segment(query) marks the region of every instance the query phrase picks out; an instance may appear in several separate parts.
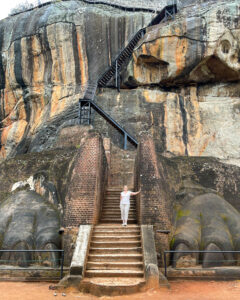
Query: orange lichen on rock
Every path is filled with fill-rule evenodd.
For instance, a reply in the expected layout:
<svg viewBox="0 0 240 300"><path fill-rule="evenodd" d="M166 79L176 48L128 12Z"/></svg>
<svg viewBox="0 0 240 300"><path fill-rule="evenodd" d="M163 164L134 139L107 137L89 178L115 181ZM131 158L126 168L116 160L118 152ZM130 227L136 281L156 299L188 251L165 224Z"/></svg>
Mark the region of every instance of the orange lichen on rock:
<svg viewBox="0 0 240 300"><path fill-rule="evenodd" d="M84 42L82 33L78 28L76 32L77 34L77 42L79 59L81 74L81 83L84 87L88 81L88 61L84 46Z"/></svg>

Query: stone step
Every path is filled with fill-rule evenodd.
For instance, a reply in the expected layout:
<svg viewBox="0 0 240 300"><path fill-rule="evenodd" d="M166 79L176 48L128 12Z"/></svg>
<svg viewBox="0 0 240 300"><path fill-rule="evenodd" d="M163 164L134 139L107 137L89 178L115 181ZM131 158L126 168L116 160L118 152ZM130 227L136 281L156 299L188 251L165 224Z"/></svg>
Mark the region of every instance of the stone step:
<svg viewBox="0 0 240 300"><path fill-rule="evenodd" d="M108 203L119 203L120 205L120 197L116 198L106 198L104 199L103 204ZM136 204L136 200L134 199L130 199L130 204L133 203L131 204Z"/></svg>
<svg viewBox="0 0 240 300"><path fill-rule="evenodd" d="M108 223L115 224L113 223L120 224L122 223L122 220L121 219L109 218L102 218L101 221L101 223ZM135 224L137 223L137 219L128 219L128 224Z"/></svg>
<svg viewBox="0 0 240 300"><path fill-rule="evenodd" d="M123 187L119 187L117 188L108 188L106 191L107 194L121 193L123 191Z"/></svg>
<svg viewBox="0 0 240 300"><path fill-rule="evenodd" d="M120 212L120 207L118 204L117 206L113 207L115 206L104 207L102 208L102 212L105 211L111 211ZM136 208L131 206L130 210L128 211L131 212L135 212L137 211Z"/></svg>
<svg viewBox="0 0 240 300"><path fill-rule="evenodd" d="M119 224L114 224L108 223L110 224L100 224L95 226L94 230L112 230L116 231L117 230L126 232L129 231L136 231L136 230L140 231L140 226L136 224L131 224L127 227L123 227Z"/></svg>
<svg viewBox="0 0 240 300"><path fill-rule="evenodd" d="M112 221L113 225L116 221L121 221L121 218L119 217L120 218L112 217L108 217L104 218L101 218L103 222L103 219L106 220ZM136 221L136 218L128 218L128 221ZM122 215L119 214L120 217Z"/></svg>
<svg viewBox="0 0 240 300"><path fill-rule="evenodd" d="M103 210L106 209L116 209L120 210L120 203L114 203L110 202L112 203L104 203L102 208ZM130 209L136 210L136 205L135 203L131 203L130 205Z"/></svg>
<svg viewBox="0 0 240 300"><path fill-rule="evenodd" d="M114 209L120 211L120 203L104 203L103 208L102 206L102 211L108 209L106 210L111 209L109 210ZM130 205L130 209L133 210L137 211L136 210L136 204L132 203Z"/></svg>
<svg viewBox="0 0 240 300"><path fill-rule="evenodd" d="M116 209L116 208L120 209L120 201L115 201L117 202L111 201L109 202L104 202L102 208L104 209L106 207L112 207ZM131 208L135 209L136 207L136 203L131 202L130 204L130 208Z"/></svg>
<svg viewBox="0 0 240 300"><path fill-rule="evenodd" d="M117 211L105 210L102 211L102 215L108 215L117 216L121 216L121 213L120 208L118 211L116 210ZM136 216L136 211L132 210L133 211L129 211L128 216Z"/></svg>
<svg viewBox="0 0 240 300"><path fill-rule="evenodd" d="M121 211L119 207L119 209L114 211L108 209L102 210L102 214L108 214L117 215L121 215ZM128 215L136 215L136 210L132 210L130 211L129 211Z"/></svg>
<svg viewBox="0 0 240 300"><path fill-rule="evenodd" d="M120 199L121 193L114 193L116 194L108 193L110 194L105 194L104 199ZM130 196L130 199L134 199L133 200L137 198L134 196Z"/></svg>
<svg viewBox="0 0 240 300"><path fill-rule="evenodd" d="M108 235L97 235L93 234L92 239L92 241L113 241L111 242L120 241L132 241L130 242L137 241L141 241L141 236L139 235L120 235L122 236L117 235L113 236L115 235L106 234Z"/></svg>
<svg viewBox="0 0 240 300"><path fill-rule="evenodd" d="M125 241L119 240L121 241L91 241L90 246L92 248L106 248L110 249L115 248L126 248L141 247L141 240L137 241Z"/></svg>
<svg viewBox="0 0 240 300"><path fill-rule="evenodd" d="M101 214L103 215L104 214L120 215L121 215L121 211L119 207L117 211L117 209L114 211L107 209L102 210ZM129 211L128 216L133 215L137 215L137 214L136 210L132 209L133 210Z"/></svg>
<svg viewBox="0 0 240 300"><path fill-rule="evenodd" d="M95 231L93 234L94 237L107 237L105 238L116 237L123 238L127 236L134 238L140 236L140 231L128 232L122 231Z"/></svg>
<svg viewBox="0 0 240 300"><path fill-rule="evenodd" d="M94 248L90 247L89 253L92 254L117 254L115 253L122 254L134 254L141 253L142 249L141 247L125 248Z"/></svg>
<svg viewBox="0 0 240 300"><path fill-rule="evenodd" d="M86 268L88 270L143 270L143 262L120 262L122 261L114 262L107 262L101 261L103 262L88 262Z"/></svg>
<svg viewBox="0 0 240 300"><path fill-rule="evenodd" d="M124 277L91 277L89 278L84 278L81 282L80 291L84 293L90 293L103 299L116 299L112 297L115 295L127 295L139 293L146 283L144 277L130 277L132 278ZM131 299L131 296L125 298ZM102 297L104 295L109 297ZM121 296L116 298L120 298Z"/></svg>
<svg viewBox="0 0 240 300"><path fill-rule="evenodd" d="M106 219L104 218L110 219L108 218L117 219L121 219L121 214L119 213L117 214L103 213L101 217L103 220L103 218ZM137 219L136 213L134 214L130 214L129 213L128 218L133 219Z"/></svg>
<svg viewBox="0 0 240 300"><path fill-rule="evenodd" d="M114 223L116 219L119 220L121 219L121 215L120 213L118 214L102 214L101 218L102 220L105 219L110 219L114 220ZM136 214L129 214L128 217L130 219L138 220L137 219Z"/></svg>
<svg viewBox="0 0 240 300"><path fill-rule="evenodd" d="M121 270L86 270L85 275L87 277L144 277L144 272L141 270L123 270L119 269Z"/></svg>
<svg viewBox="0 0 240 300"><path fill-rule="evenodd" d="M105 208L106 209L107 208L108 211L117 212L121 211L120 210L120 209L119 205L118 207L114 207L114 205L111 209L110 207L103 207L102 212L104 209ZM130 207L129 212L135 212L136 210L132 207Z"/></svg>
<svg viewBox="0 0 240 300"><path fill-rule="evenodd" d="M120 197L115 197L117 198L104 198L104 203L107 202L119 202L120 204ZM132 203L136 203L136 199L130 199L131 204Z"/></svg>
<svg viewBox="0 0 240 300"><path fill-rule="evenodd" d="M141 262L143 261L143 257L142 254L138 253L130 254L122 254L116 253L118 254L89 254L88 257L88 261L93 261L116 262Z"/></svg>
<svg viewBox="0 0 240 300"><path fill-rule="evenodd" d="M121 212L120 206L118 204L118 206L110 208L103 207L102 210L103 211L114 213L118 213ZM129 213L135 213L136 211L136 209L132 207L131 208L130 210L129 208Z"/></svg>

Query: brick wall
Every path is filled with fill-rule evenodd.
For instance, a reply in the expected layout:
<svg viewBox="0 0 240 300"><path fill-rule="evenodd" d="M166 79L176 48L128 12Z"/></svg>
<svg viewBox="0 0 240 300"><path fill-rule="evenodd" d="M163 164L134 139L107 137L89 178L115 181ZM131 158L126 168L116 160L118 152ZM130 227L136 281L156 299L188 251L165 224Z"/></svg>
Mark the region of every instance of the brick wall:
<svg viewBox="0 0 240 300"><path fill-rule="evenodd" d="M64 226L78 226L81 224L96 224L98 220L106 182L107 176L107 165L102 139L99 135L94 135L96 136L89 137L84 144L80 148L72 167L72 172L69 183L67 194L65 199L64 220Z"/></svg>
<svg viewBox="0 0 240 300"><path fill-rule="evenodd" d="M138 197L137 205L138 211L138 217L140 224L150 224L154 225L156 237L156 248L159 253L163 250L167 250L169 246L168 235L156 233L156 230L167 230L171 229L172 207L175 196L170 187L168 178L167 169L164 163L164 159L159 161L159 155L157 155L154 142L149 136L144 136L141 141L138 150L135 166L135 187L137 188L141 187L141 193Z"/></svg>

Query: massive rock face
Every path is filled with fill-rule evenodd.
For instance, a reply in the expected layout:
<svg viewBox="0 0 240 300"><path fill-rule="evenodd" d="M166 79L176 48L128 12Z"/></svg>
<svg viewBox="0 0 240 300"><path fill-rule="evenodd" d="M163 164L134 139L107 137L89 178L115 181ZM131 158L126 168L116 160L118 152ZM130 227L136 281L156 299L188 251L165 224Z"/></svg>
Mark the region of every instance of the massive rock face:
<svg viewBox="0 0 240 300"><path fill-rule="evenodd" d="M239 229L240 223L239 212L240 208L239 204L240 190L239 179L240 181L240 168L236 166L228 165L221 163L218 159L202 157L177 157L167 158L161 155L155 146L154 142L149 136L145 136L142 140L139 147L136 164L136 184L142 191L139 197L139 221L144 224L150 224L154 223L157 230L170 230L170 236L156 232L156 245L159 253L170 248L177 251L204 250L227 251L239 250ZM238 258L229 253L221 253L217 255L206 253L202 257L198 254L190 253L191 259L189 263L187 253L175 253L173 257L173 266L182 266L187 263L192 266L196 266L196 264L201 264L205 267L234 264L239 263ZM163 263L161 255L159 263Z"/></svg>
<svg viewBox="0 0 240 300"><path fill-rule="evenodd" d="M190 13L189 8L179 12L176 20L151 27L134 52L133 58L126 71L122 73L124 85L133 87L154 85L158 87L155 98L147 90L144 95L148 94L152 102L162 102L162 93L159 93L159 85L165 92L166 113L164 120L166 131L166 145L165 150L177 155L206 156L212 156L220 158L228 163L239 164L240 134L239 127L240 55L240 20L239 5L237 1L219 2L206 5L195 5Z"/></svg>
<svg viewBox="0 0 240 300"><path fill-rule="evenodd" d="M156 140L161 152L175 155L208 156L218 157L226 162L239 165L239 150L240 146L239 129L239 76L240 72L239 53L239 7L237 2L211 1L208 4L184 1L179 1L178 6L180 10L174 21L170 21L151 27L135 49L133 57L126 70L122 72L122 87L126 89L119 95L116 90L108 89L99 91L96 101L134 136L138 138L142 132L149 132ZM2 51L1 70L1 157L7 157L30 151L40 151L51 148L60 129L77 122L77 100L82 97L87 84L95 83L99 75L103 73L132 35L140 28L148 24L152 16L149 12L132 12L119 9L106 5L91 5L81 1L68 1L47 6L6 19L1 22L1 47ZM120 145L120 138L112 128L104 125L104 133L110 136ZM93 122L102 133L103 122L95 114ZM131 91L127 87L139 88Z"/></svg>
<svg viewBox="0 0 240 300"><path fill-rule="evenodd" d="M183 0L178 2L179 12L176 18L147 29L147 33L134 50L133 57L121 74L121 94L113 88L113 80L106 88L98 90L95 102L139 140L144 136L136 162L136 184L142 186L139 216L141 222L153 223L161 229L171 229L174 236L170 245L166 236L157 235L157 246L159 250L171 247L183 250L194 245L194 249L239 249L234 230L239 228L239 203L240 128L240 10L238 1L195 1ZM13 184L26 181L30 177L46 170L50 180L37 185L36 192L42 196L17 194L25 202L35 202L35 198L62 204L67 225L79 226L78 215L84 224L97 222L101 200L99 196L105 182L106 168L102 141L99 135L91 136L91 131L72 126L77 123L77 100L83 96L88 84L94 84L100 75L104 72L135 32L149 23L153 15L145 10L132 11L101 4L92 5L83 1L63 1L8 18L0 22L0 85L1 157L3 161L1 165L0 215L2 206L7 200L9 207L18 200L10 193ZM121 146L123 137L94 112L92 125L105 136L109 136L116 145ZM201 228L198 221L194 229L184 235L184 229L195 219L199 220L201 214L205 225L207 219L212 218L212 234L209 239L208 231L202 232L196 243L194 239ZM57 147L70 143L72 148L67 151L42 151L56 146L56 139L60 132ZM218 240L218 226L226 229L224 236ZM57 188L58 200L53 197L52 183ZM212 258L207 256L204 263L207 267ZM14 155L27 152L41 152L18 156ZM80 141L70 137L75 132ZM126 0L124 6L129 9L131 4ZM91 199L91 191L98 191ZM89 180L91 176L91 185L84 184Z"/></svg>
<svg viewBox="0 0 240 300"><path fill-rule="evenodd" d="M0 103L1 137L1 157L7 157L28 151L39 151L50 147L54 139L57 130L65 121L74 120L77 116L77 101L82 96L87 84L95 84L97 79L105 70L134 33L149 23L151 14L138 12L126 12L106 6L88 5L81 1L69 1L53 4L8 18L0 22L0 28L1 34L0 38L1 58L0 62L1 94Z"/></svg>
<svg viewBox="0 0 240 300"><path fill-rule="evenodd" d="M179 93L162 91L156 88L139 88L132 90L122 90L119 95L116 90L106 89L99 92L96 101L106 112L113 116L121 124L138 140L143 133L148 133L152 135L156 143L159 150L167 155L211 156L220 158L222 161L235 164L240 165L239 155L240 143L240 121L239 106L240 100L237 95L238 89L231 85L222 84L218 86L208 85L198 89L197 87L187 87ZM111 137L113 141L122 145L123 141L123 136L99 116L95 115L93 126L103 133Z"/></svg>
<svg viewBox="0 0 240 300"><path fill-rule="evenodd" d="M240 79L239 42L240 32L239 25L240 23L238 5L238 1L233 1L228 4L220 2L209 7L199 6L195 5L196 13L186 14L185 10L179 13L175 21L151 27L134 52L133 60L128 69L131 80L135 80L137 85L156 84L160 84L165 87L168 86L181 84L214 82L225 81L235 81Z"/></svg>

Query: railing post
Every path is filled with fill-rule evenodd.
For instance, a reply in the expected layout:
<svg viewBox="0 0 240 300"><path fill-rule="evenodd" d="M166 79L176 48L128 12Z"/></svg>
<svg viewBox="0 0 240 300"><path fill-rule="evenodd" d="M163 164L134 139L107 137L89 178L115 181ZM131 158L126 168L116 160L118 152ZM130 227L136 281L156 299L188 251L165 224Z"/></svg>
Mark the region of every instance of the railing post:
<svg viewBox="0 0 240 300"><path fill-rule="evenodd" d="M81 125L81 102L79 99L79 125Z"/></svg>
<svg viewBox="0 0 240 300"><path fill-rule="evenodd" d="M60 252L62 253L61 258L61 264L60 279L64 278L63 277L63 273L64 263L64 251Z"/></svg>
<svg viewBox="0 0 240 300"><path fill-rule="evenodd" d="M124 134L124 150L127 150L127 135L125 131Z"/></svg>
<svg viewBox="0 0 240 300"><path fill-rule="evenodd" d="M89 101L88 106L88 125L92 124L91 123L91 104Z"/></svg>
<svg viewBox="0 0 240 300"><path fill-rule="evenodd" d="M118 60L116 60L116 68L115 81L116 88L118 88Z"/></svg>
<svg viewBox="0 0 240 300"><path fill-rule="evenodd" d="M167 266L166 257L166 253L164 250L164 274L167 279Z"/></svg>

